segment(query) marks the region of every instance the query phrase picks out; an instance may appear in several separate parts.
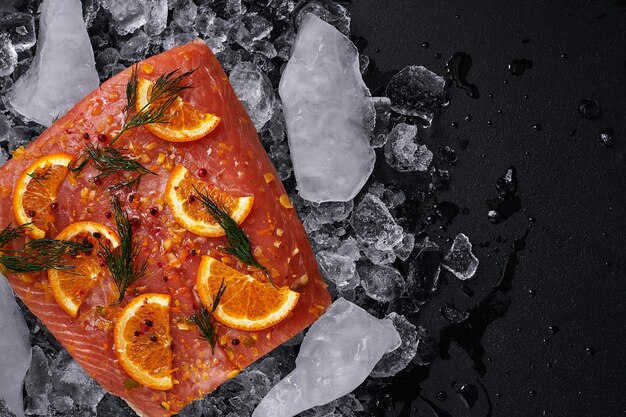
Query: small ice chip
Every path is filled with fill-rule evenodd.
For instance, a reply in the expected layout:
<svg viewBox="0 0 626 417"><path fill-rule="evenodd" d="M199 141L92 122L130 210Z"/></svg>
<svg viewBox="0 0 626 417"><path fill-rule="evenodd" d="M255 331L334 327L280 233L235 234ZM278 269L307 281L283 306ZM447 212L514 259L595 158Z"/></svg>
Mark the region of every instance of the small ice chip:
<svg viewBox="0 0 626 417"><path fill-rule="evenodd" d="M17 53L10 39L6 34L0 32L0 76L6 76L12 74L17 64Z"/></svg>
<svg viewBox="0 0 626 417"><path fill-rule="evenodd" d="M148 51L150 39L148 35L142 30L138 30L131 38L125 41L121 42L120 57L128 61L134 62L142 60L145 58Z"/></svg>
<svg viewBox="0 0 626 417"><path fill-rule="evenodd" d="M356 261L361 257L356 242L354 238L348 238L335 252L327 250L320 251L316 256L318 262L321 270L325 278L335 284L339 292L354 289L359 285L360 279L356 269Z"/></svg>
<svg viewBox="0 0 626 417"><path fill-rule="evenodd" d="M48 415L49 404L48 393L51 388L51 376L47 359L43 350L38 346L34 346L31 364L29 369L25 377L24 383L26 396L25 401L26 408L25 410L27 415Z"/></svg>
<svg viewBox="0 0 626 417"><path fill-rule="evenodd" d="M357 270L361 279L361 285L369 297L380 302L389 302L399 298L406 289L406 285L402 276L395 268L385 265L366 264L358 266Z"/></svg>
<svg viewBox="0 0 626 417"><path fill-rule="evenodd" d="M416 244L417 256L409 262L408 278L407 279L409 286L418 286L423 289L430 292L434 292L437 288L439 278L441 262L441 253L438 245L432 242L427 237Z"/></svg>
<svg viewBox="0 0 626 417"><path fill-rule="evenodd" d="M41 6L40 31L36 54L28 71L17 80L9 96L10 103L17 112L45 126L51 125L54 119L64 114L77 102L99 85L99 78L96 70L93 51L83 18L80 0L44 0Z"/></svg>
<svg viewBox="0 0 626 417"><path fill-rule="evenodd" d="M472 245L467 236L461 233L457 235L449 251L444 258L442 264L445 268L454 274L458 278L462 280L470 279L475 273L479 264L479 261L472 252Z"/></svg>
<svg viewBox="0 0 626 417"><path fill-rule="evenodd" d="M275 386L271 390L254 411L251 417L291 417L312 407L328 403L351 392L362 383L385 353L398 348L402 342L391 320L380 320L374 317L358 306L340 297L311 327L305 337L296 360L296 369Z"/></svg>
<svg viewBox="0 0 626 417"><path fill-rule="evenodd" d="M299 193L305 199L316 202L335 201L347 201L353 199L367 181L374 167L375 153L370 144L370 137L375 121L375 112L370 93L363 81L359 71L358 52L354 44L332 26L312 14L308 14L304 18L300 27L292 54L282 75L279 90L283 102L290 150Z"/></svg>
<svg viewBox="0 0 626 417"><path fill-rule="evenodd" d="M0 20L0 33L7 33L13 46L17 52L20 52L29 49L34 46L36 42L35 31L35 26L34 15L27 13L11 13L3 16Z"/></svg>
<svg viewBox="0 0 626 417"><path fill-rule="evenodd" d="M402 315L393 312L385 317L392 321L402 340L402 344L396 349L385 354L377 364L371 374L374 377L390 377L395 375L399 372L407 367L407 366L415 356L417 351L417 334L416 327L412 324Z"/></svg>
<svg viewBox="0 0 626 417"><path fill-rule="evenodd" d="M407 66L394 75L387 86L386 92L386 96L390 98L392 110L400 114L407 116L416 116L422 119L426 126L430 126L435 113L440 107L446 105L445 86L445 79L422 66Z"/></svg>
<svg viewBox="0 0 626 417"><path fill-rule="evenodd" d="M399 123L392 130L384 147L385 158L388 164L399 172L423 171L427 170L433 158L433 153L424 145L418 145L415 139L417 131L417 126Z"/></svg>
<svg viewBox="0 0 626 417"><path fill-rule="evenodd" d="M229 77L230 82L238 97L246 109L257 131L260 131L263 127L272 117L274 110L274 105L275 97L271 82L258 65L252 62L240 62L232 70Z"/></svg>

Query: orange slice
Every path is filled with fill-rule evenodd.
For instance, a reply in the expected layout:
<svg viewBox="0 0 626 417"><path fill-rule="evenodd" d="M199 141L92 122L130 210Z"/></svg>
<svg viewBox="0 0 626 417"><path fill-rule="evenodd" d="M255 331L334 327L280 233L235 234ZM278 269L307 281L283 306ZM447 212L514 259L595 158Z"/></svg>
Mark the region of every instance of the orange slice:
<svg viewBox="0 0 626 417"><path fill-rule="evenodd" d="M88 295L91 290L105 275L107 268L101 265L101 260L98 255L100 244L113 248L117 247L121 242L118 236L111 228L99 223L86 221L74 223L65 228L55 239L62 240L69 240L81 242L88 241L93 245L93 251L87 254L81 253L77 256L67 255L67 264L75 266L75 268L62 270L48 270L49 283L55 300L63 310L73 317L77 316L79 307Z"/></svg>
<svg viewBox="0 0 626 417"><path fill-rule="evenodd" d="M240 197L235 197L224 192L215 187L207 187L206 183L196 178L182 165L177 165L172 172L167 183L165 193L165 199L171 210L173 216L180 225L187 230L197 235L213 237L221 236L225 234L223 229L206 210L201 202L196 197L195 187L202 192L208 191L209 195L222 204L233 220L240 224L246 219L252 208L254 196Z"/></svg>
<svg viewBox="0 0 626 417"><path fill-rule="evenodd" d="M127 305L118 317L114 329L114 343L116 352L122 368L136 381L150 388L158 390L168 390L173 387L172 372L172 357L170 327L170 295L149 293L138 296Z"/></svg>
<svg viewBox="0 0 626 417"><path fill-rule="evenodd" d="M54 213L58 189L67 175L69 165L75 157L66 153L55 153L47 155L36 160L22 172L15 185L13 193L12 208L15 219L18 224L32 223L26 233L33 238L43 238L52 227L55 219Z"/></svg>
<svg viewBox="0 0 626 417"><path fill-rule="evenodd" d="M209 256L203 256L198 271L196 288L202 303L210 309L213 304L214 297L217 293L223 281L226 288L213 315L216 320L234 329L247 330L261 330L273 326L287 317L295 307L299 298L299 293L291 290L286 286L277 289L267 282L262 282L249 275L244 274Z"/></svg>
<svg viewBox="0 0 626 417"><path fill-rule="evenodd" d="M202 138L215 129L222 118L210 113L203 113L197 110L190 104L178 97L176 101L166 111L167 123L156 123L146 124L145 127L156 136L167 141L174 142L187 142L197 140ZM136 111L139 112L143 109L144 111L152 106L159 106L159 101L149 104L153 82L147 79L139 78L137 87Z"/></svg>

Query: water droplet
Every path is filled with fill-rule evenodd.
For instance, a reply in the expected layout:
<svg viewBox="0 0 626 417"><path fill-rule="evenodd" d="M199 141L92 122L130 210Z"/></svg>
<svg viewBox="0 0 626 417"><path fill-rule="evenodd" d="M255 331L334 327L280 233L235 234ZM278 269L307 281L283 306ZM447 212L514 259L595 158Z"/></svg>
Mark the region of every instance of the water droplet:
<svg viewBox="0 0 626 417"><path fill-rule="evenodd" d="M537 131L541 131L543 128L541 124L535 124L534 126L533 124L533 129Z"/></svg>
<svg viewBox="0 0 626 417"><path fill-rule="evenodd" d="M521 58L523 59L515 59L509 64L508 68L511 74L515 76L521 76L527 70L531 69L533 66L533 62L530 60Z"/></svg>
<svg viewBox="0 0 626 417"><path fill-rule="evenodd" d="M568 59L568 54L564 52L565 53L561 53L560 58L564 61Z"/></svg>
<svg viewBox="0 0 626 417"><path fill-rule="evenodd" d="M579 113L583 116L588 119L595 119L599 117L601 112L600 105L595 101L588 99L582 99L578 104L577 109Z"/></svg>
<svg viewBox="0 0 626 417"><path fill-rule="evenodd" d="M529 289L528 291L528 295L533 298L536 296L537 292L535 289Z"/></svg>
<svg viewBox="0 0 626 417"><path fill-rule="evenodd" d="M606 128L601 131L599 135L599 139L602 144L606 147L612 147L613 145L613 129L611 128Z"/></svg>
<svg viewBox="0 0 626 417"><path fill-rule="evenodd" d="M559 332L559 327L554 325L552 325L548 327L548 329L551 333L555 334Z"/></svg>
<svg viewBox="0 0 626 417"><path fill-rule="evenodd" d="M473 120L473 116L470 114L469 114L465 116L465 120L467 121L471 121Z"/></svg>
<svg viewBox="0 0 626 417"><path fill-rule="evenodd" d="M458 390L457 388L457 393L461 398L467 409L472 409L478 399L479 394L478 390L474 385L470 384L463 384Z"/></svg>
<svg viewBox="0 0 626 417"><path fill-rule="evenodd" d="M422 48L427 49L428 49L430 45L429 44L428 42L423 42L422 44Z"/></svg>
<svg viewBox="0 0 626 417"><path fill-rule="evenodd" d="M594 348L592 347L588 347L586 348L586 352L589 356L593 356L595 353L596 352Z"/></svg>
<svg viewBox="0 0 626 417"><path fill-rule="evenodd" d="M450 124L451 127L456 129L457 127L458 129L458 122L454 121L453 120Z"/></svg>
<svg viewBox="0 0 626 417"><path fill-rule="evenodd" d="M440 391L436 393L436 397L438 400L443 402L444 401L447 399L447 393L444 391Z"/></svg>
<svg viewBox="0 0 626 417"><path fill-rule="evenodd" d="M472 59L469 54L462 52L455 52L449 60L446 65L448 75L455 83L458 88L463 88L470 97L478 99L480 95L477 87L466 80L472 65Z"/></svg>
<svg viewBox="0 0 626 417"><path fill-rule="evenodd" d="M533 389L530 389L529 392L530 395L534 397L537 396L537 391Z"/></svg>

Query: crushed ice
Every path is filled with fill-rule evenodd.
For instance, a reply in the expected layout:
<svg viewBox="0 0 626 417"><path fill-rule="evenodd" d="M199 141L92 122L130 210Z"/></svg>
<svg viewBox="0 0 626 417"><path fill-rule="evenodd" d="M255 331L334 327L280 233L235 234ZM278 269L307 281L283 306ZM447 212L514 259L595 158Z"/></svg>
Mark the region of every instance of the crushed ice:
<svg viewBox="0 0 626 417"><path fill-rule="evenodd" d="M93 46L99 79L103 81L134 62L200 36L217 55L258 130L263 143L303 221L321 270L334 296L347 298L379 318L386 317L400 336L400 347L382 356L370 376L385 379L414 366L430 364L435 355L437 342L420 318L419 310L437 288L444 270L464 280L474 275L478 262L468 238L460 234L448 249L423 226L436 192L448 189L451 174L438 163L457 159L453 149L441 146L418 125L428 126L446 103L445 80L428 69L414 65L404 68L392 77L383 97L370 97L360 77L371 68L370 58L359 53L343 35L350 36L350 16L346 8L331 0L273 0L261 9L244 0L209 1L177 0L82 0L83 16L90 38L82 37L83 61L95 58L87 50ZM359 105L353 115L362 130L350 133L352 146L361 148L360 164L347 173L331 172L331 185L310 190L297 177L303 168L315 170L319 160L295 157L295 168L300 194L294 189L293 137L288 136L286 127L293 122L277 90L288 60L316 30L327 44L341 48L340 60L331 54L314 72L323 67L347 72L345 82L327 88L357 91ZM118 417L135 415L124 401L101 390L69 356L39 321L24 309L34 346L30 367L24 381L25 407L27 415L84 416ZM8 108L6 98L29 67L35 67L47 43L67 32L50 31L47 41L36 44L35 28L39 19L36 0L24 0L18 8L0 6L0 93L5 98L0 104L0 166L18 146L26 145L42 132L42 127L17 115ZM233 417L250 413L275 384L292 371L305 331L242 372L201 401L194 402L179 415L189 417L207 415ZM355 394L344 396L302 413L303 417L370 415L375 407L365 395ZM378 163L393 168L396 177L407 175L423 178L427 187L416 189L397 184L384 175L370 174L374 161L373 149L378 147ZM446 303L440 312L450 323L465 320L468 314ZM336 191L339 183L351 184L340 190L341 199L320 195L328 190ZM300 98L302 108L313 107ZM6 404L0 398L0 414ZM438 150L435 159L429 148ZM44 13L49 2L43 4Z"/></svg>

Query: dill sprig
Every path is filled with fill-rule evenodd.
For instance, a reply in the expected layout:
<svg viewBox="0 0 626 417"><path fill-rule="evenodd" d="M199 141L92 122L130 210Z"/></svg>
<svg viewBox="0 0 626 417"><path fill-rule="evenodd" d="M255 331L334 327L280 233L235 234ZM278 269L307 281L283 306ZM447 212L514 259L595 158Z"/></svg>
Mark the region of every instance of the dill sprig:
<svg viewBox="0 0 626 417"><path fill-rule="evenodd" d="M183 91L192 87L191 84L182 84L180 83L192 74L195 70L188 71L181 74L177 75L178 69L166 74L161 75L154 83L149 94L147 102L141 109L131 116L127 117L120 131L111 142L112 145L122 134L131 129L148 124L161 123L168 123L173 115L168 113L168 109L177 99ZM131 75L126 87L126 93L128 102L124 112L130 113L135 104L137 98L138 76L136 68L132 68Z"/></svg>
<svg viewBox="0 0 626 417"><path fill-rule="evenodd" d="M109 190L127 187L132 187L137 185L143 176L148 174L159 175L148 169L138 162L122 153L126 149L108 146L101 147L88 144L80 157L77 161L77 166L71 169L75 172L80 172L90 160L96 169L101 171L95 178L100 181L109 176L119 172L134 172L138 174L135 177L107 187Z"/></svg>
<svg viewBox="0 0 626 417"><path fill-rule="evenodd" d="M136 260L139 254L139 247L133 243L133 236L132 227L128 215L121 207L118 197L113 195L112 201L112 205L115 221L120 239L120 245L114 249L104 245L100 244L100 251L118 289L119 293L119 302L123 300L127 288L144 275L147 269L147 259L137 267Z"/></svg>
<svg viewBox="0 0 626 417"><path fill-rule="evenodd" d="M212 317L212 315L218 307L221 298L226 288L223 278L221 284L213 301L211 310L209 311L203 306L198 314L191 315L191 320L197 325L200 330L200 336L207 340L209 343L213 354L217 339L217 332Z"/></svg>
<svg viewBox="0 0 626 417"><path fill-rule="evenodd" d="M0 249L0 263L7 269L13 272L26 273L37 272L50 269L56 269L58 270L74 268L74 266L66 263L66 255L77 256L79 252L88 253L93 249L93 244L88 241L80 242L42 238L30 241L25 244L22 249L8 250L10 249ZM17 232L13 229L7 236ZM3 232L8 229L4 228Z"/></svg>
<svg viewBox="0 0 626 417"><path fill-rule="evenodd" d="M238 223L231 217L227 209L218 201L210 196L208 192L203 193L193 186L199 200L208 212L220 226L224 229L227 242L223 247L224 251L234 256L242 262L248 265L258 268L264 273L271 285L277 288L274 284L267 269L254 257L250 240Z"/></svg>
<svg viewBox="0 0 626 417"><path fill-rule="evenodd" d="M19 226L13 226L10 222L5 228L0 231L0 248L9 242L17 238L24 236L26 230L28 230L31 223L27 223Z"/></svg>

